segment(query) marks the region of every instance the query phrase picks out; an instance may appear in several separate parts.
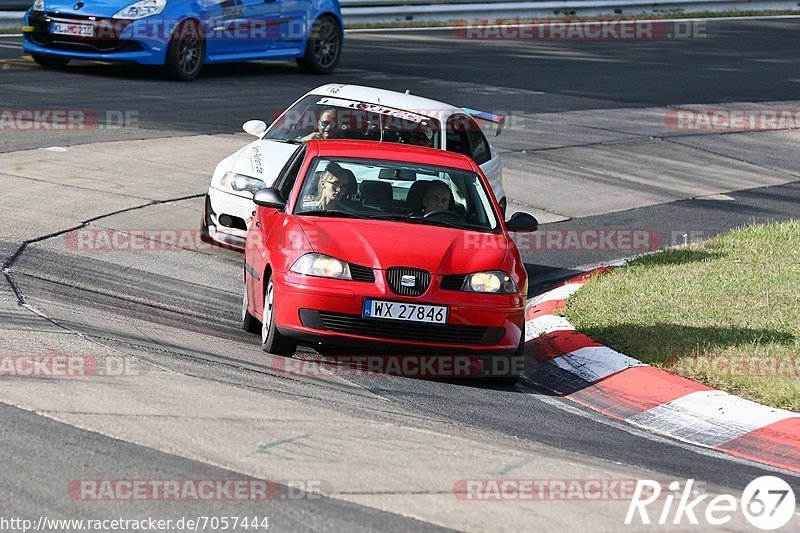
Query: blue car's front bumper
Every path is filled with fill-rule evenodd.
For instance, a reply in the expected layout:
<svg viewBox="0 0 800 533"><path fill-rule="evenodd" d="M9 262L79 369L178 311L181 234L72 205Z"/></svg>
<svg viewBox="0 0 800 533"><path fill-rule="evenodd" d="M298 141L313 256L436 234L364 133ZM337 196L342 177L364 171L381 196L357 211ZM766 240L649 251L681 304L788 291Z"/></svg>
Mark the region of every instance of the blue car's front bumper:
<svg viewBox="0 0 800 533"><path fill-rule="evenodd" d="M157 31L149 31L145 26L150 21L144 20L130 22L96 17L92 20L72 16L68 17L28 11L25 17L23 48L26 53L31 53L77 59L126 62L133 62L146 65L163 65L169 41ZM91 24L96 27L98 38L93 38L53 35L49 29L52 22Z"/></svg>

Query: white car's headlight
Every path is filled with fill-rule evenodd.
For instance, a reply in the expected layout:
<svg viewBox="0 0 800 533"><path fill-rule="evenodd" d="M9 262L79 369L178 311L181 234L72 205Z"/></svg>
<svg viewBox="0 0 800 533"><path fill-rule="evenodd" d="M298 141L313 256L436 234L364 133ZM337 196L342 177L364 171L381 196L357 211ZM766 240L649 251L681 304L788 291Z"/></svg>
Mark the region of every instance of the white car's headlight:
<svg viewBox="0 0 800 533"><path fill-rule="evenodd" d="M222 177L220 181L220 186L236 191L248 191L254 194L256 192L266 187L266 185L262 180L239 174L232 172L227 172Z"/></svg>
<svg viewBox="0 0 800 533"><path fill-rule="evenodd" d="M350 269L348 263L326 255L315 253L309 253L301 257L291 266L290 271L296 273L312 276L352 280Z"/></svg>
<svg viewBox="0 0 800 533"><path fill-rule="evenodd" d="M35 1L32 6L32 11L44 11L44 0L35 0Z"/></svg>
<svg viewBox="0 0 800 533"><path fill-rule="evenodd" d="M165 8L167 4L167 0L141 0L122 9L113 16L114 19L123 19L136 20L161 13Z"/></svg>
<svg viewBox="0 0 800 533"><path fill-rule="evenodd" d="M503 294L512 294L517 292L516 285L509 275L501 271L488 271L471 274L467 277L462 290L469 292L473 292Z"/></svg>

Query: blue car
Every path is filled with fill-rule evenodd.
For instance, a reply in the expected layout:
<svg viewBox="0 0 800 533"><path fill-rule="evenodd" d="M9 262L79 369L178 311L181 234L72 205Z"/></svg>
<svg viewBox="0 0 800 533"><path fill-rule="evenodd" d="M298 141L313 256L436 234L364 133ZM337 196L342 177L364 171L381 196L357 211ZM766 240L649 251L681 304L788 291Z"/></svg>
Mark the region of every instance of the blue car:
<svg viewBox="0 0 800 533"><path fill-rule="evenodd" d="M46 67L64 67L72 59L130 62L146 65L162 65L169 76L181 80L195 79L205 64L242 61L295 59L303 71L320 74L332 73L340 59L343 41L343 24L338 0L37 0L26 14L24 28L24 49L39 64Z"/></svg>

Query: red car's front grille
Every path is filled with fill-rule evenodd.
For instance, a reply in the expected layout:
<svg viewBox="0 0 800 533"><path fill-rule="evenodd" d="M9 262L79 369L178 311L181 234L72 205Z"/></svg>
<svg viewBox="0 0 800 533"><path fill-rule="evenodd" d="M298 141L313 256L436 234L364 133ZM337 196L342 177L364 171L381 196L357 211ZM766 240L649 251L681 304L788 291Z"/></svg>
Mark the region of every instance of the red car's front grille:
<svg viewBox="0 0 800 533"><path fill-rule="evenodd" d="M386 278L390 289L396 294L403 296L410 296L414 297L424 294L430 284L431 278L431 274L426 271L418 269L401 267L393 267L386 270ZM410 283L406 284L406 280L413 279Z"/></svg>
<svg viewBox="0 0 800 533"><path fill-rule="evenodd" d="M504 328L488 327L450 324L446 325L433 325L409 322L373 319L365 319L360 316L325 312L318 313L323 329L342 333L390 339L447 344L476 345L491 345L499 343L505 332Z"/></svg>
<svg viewBox="0 0 800 533"><path fill-rule="evenodd" d="M454 275L446 275L442 276L442 280L439 287L443 290L460 291L465 283L467 276L466 274L456 274Z"/></svg>

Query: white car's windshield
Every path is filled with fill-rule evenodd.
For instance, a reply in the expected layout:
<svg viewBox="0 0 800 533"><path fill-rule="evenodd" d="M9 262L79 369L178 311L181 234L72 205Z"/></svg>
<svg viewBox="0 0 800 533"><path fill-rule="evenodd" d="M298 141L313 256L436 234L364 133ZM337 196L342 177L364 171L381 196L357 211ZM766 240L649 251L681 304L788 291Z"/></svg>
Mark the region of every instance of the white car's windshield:
<svg viewBox="0 0 800 533"><path fill-rule="evenodd" d="M294 214L301 215L375 219L453 227L481 231L499 231L499 225L486 190L477 174L470 171L408 163L338 158L315 158L303 184Z"/></svg>
<svg viewBox="0 0 800 533"><path fill-rule="evenodd" d="M329 96L311 95L302 99L289 109L270 128L264 138L270 139L302 141L316 139L343 139L378 140L441 148L441 139L439 121L423 114L372 103Z"/></svg>

